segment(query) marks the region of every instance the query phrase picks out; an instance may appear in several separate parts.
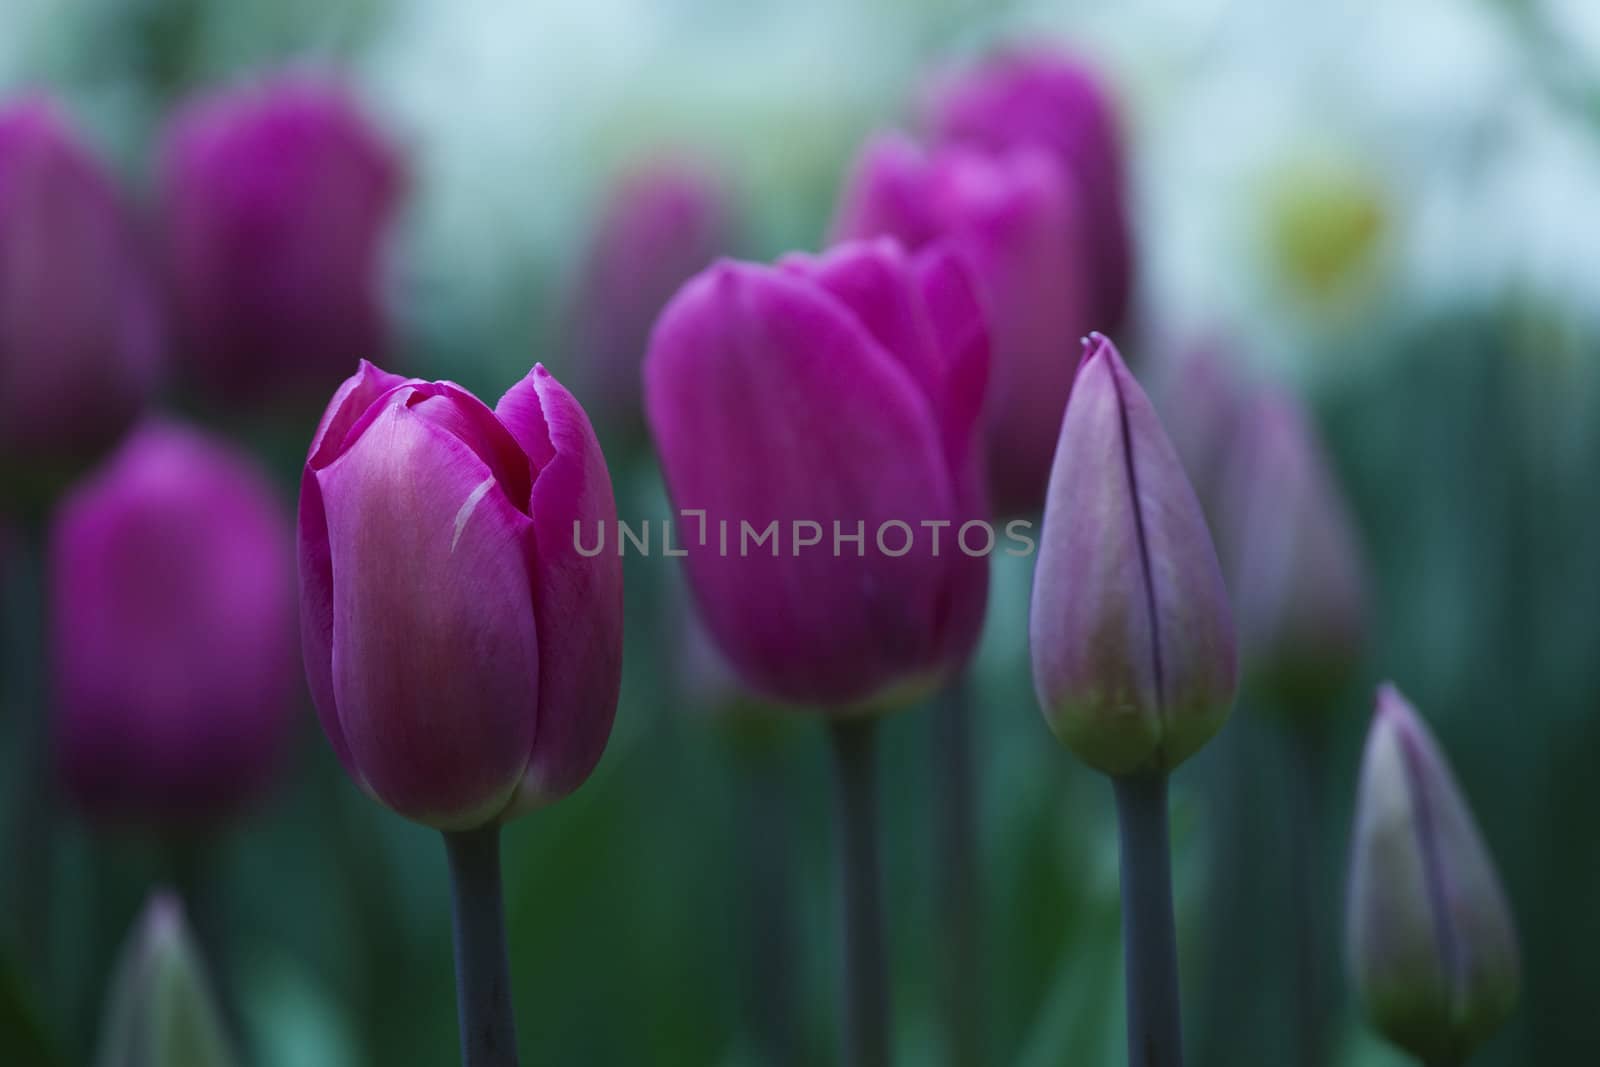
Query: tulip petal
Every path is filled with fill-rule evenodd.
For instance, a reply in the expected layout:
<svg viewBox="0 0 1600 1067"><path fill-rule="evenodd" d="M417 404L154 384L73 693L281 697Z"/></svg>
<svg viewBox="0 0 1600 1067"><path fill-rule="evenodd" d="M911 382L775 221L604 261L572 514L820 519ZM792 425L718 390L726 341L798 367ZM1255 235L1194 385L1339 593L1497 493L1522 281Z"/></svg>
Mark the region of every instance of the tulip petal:
<svg viewBox="0 0 1600 1067"><path fill-rule="evenodd" d="M1125 202L1122 138L1115 107L1104 80L1081 60L1044 50L1021 49L1002 52L963 76L948 79L929 94L927 122L943 142L970 144L991 152L1029 144L1047 147L1072 177L1083 204L1091 258L1099 267L1087 283L1093 288L1094 328L1113 332L1120 328L1127 311L1131 278L1132 244Z"/></svg>
<svg viewBox="0 0 1600 1067"><path fill-rule="evenodd" d="M925 248L916 256L915 270L932 323L934 335L940 341L943 376L942 422L945 428L947 453L954 464L969 461L973 452L973 436L984 407L990 370L991 347L988 319L974 279L955 247L941 241ZM980 477L962 480L978 489L984 488Z"/></svg>
<svg viewBox="0 0 1600 1067"><path fill-rule="evenodd" d="M1215 554L1198 503L1149 402L1107 340L1091 338L1061 431L1036 572L1030 630L1038 697L1056 734L1088 763L1110 775L1172 769L1193 753L1219 729L1232 704L1236 670L1232 622Z"/></svg>
<svg viewBox="0 0 1600 1067"><path fill-rule="evenodd" d="M927 196L931 163L925 150L906 134L896 131L875 135L867 141L844 184L842 197L831 230L831 240L835 242L886 235L898 237L910 248L918 248L940 236L942 221L935 216Z"/></svg>
<svg viewBox="0 0 1600 1067"><path fill-rule="evenodd" d="M414 820L447 829L476 826L503 810L525 768L536 729L538 666L537 630L529 601L530 520L505 496L486 463L459 438L411 409L398 389L338 459L316 473L327 518L332 561L332 679L338 718L353 770L386 805Z"/></svg>
<svg viewBox="0 0 1600 1067"><path fill-rule="evenodd" d="M1016 150L1001 158L948 149L939 156L930 194L951 238L963 253L984 296L996 355L988 381L986 430L990 489L999 514L1031 514L1043 499L1060 424L1072 386L1081 334L1099 325L1089 320L1085 304L1078 201L1054 161L1037 150Z"/></svg>
<svg viewBox="0 0 1600 1067"><path fill-rule="evenodd" d="M302 653L309 685L322 726L343 766L356 775L338 718L332 678L332 560L328 543L327 521L321 491L314 472L332 461L341 451L348 433L384 392L413 380L384 371L365 360L361 360L356 374L345 380L333 396L313 437L300 487L298 528L300 572Z"/></svg>
<svg viewBox="0 0 1600 1067"><path fill-rule="evenodd" d="M1394 1041L1427 1061L1462 1061L1507 1018L1515 1003L1520 982L1520 958L1510 911L1491 858L1447 762L1423 721L1392 685L1381 687L1363 760L1354 833L1348 919L1349 950L1358 990L1377 1027Z"/></svg>
<svg viewBox="0 0 1600 1067"><path fill-rule="evenodd" d="M527 769L509 815L568 794L587 778L604 751L614 718L621 680L623 597L621 557L612 551L586 557L577 550L578 529L616 528L616 507L608 470L590 421L575 399L539 364L497 404L496 414L539 468L532 492L531 511L536 543L532 587L540 646L539 723Z"/></svg>
<svg viewBox="0 0 1600 1067"><path fill-rule="evenodd" d="M1145 571L1154 612L1157 680L1167 732L1163 755L1166 767L1178 766L1218 730L1230 711L1237 685L1237 650L1232 615L1213 541L1194 491L1152 405L1119 356L1110 360L1121 404L1130 480L1135 489ZM1115 354L1108 341L1097 335L1089 344L1103 360Z"/></svg>
<svg viewBox="0 0 1600 1067"><path fill-rule="evenodd" d="M924 520L960 524L954 490L928 400L904 365L886 352L843 303L814 284L783 270L723 262L684 287L657 325L646 367L647 410L672 496L679 509L705 509L704 538L692 520L683 528L688 570L709 629L750 685L781 699L843 705L875 699L890 684L943 671L940 631L928 623L949 606L954 529L945 530L941 557L934 558ZM910 552L895 558L880 550L874 534L890 519L908 523L917 535ZM771 546L740 545L743 522L755 536L775 522L782 559L774 559ZM801 548L793 538L794 522L818 522L822 544ZM859 520L864 542L835 541L831 522L851 537ZM729 539L727 552L718 544L725 521ZM891 531L891 550L903 539Z"/></svg>
<svg viewBox="0 0 1600 1067"><path fill-rule="evenodd" d="M529 459L513 435L477 397L450 382L417 383L407 400L407 406L413 411L459 438L489 467L501 490L518 509L527 512L532 476Z"/></svg>

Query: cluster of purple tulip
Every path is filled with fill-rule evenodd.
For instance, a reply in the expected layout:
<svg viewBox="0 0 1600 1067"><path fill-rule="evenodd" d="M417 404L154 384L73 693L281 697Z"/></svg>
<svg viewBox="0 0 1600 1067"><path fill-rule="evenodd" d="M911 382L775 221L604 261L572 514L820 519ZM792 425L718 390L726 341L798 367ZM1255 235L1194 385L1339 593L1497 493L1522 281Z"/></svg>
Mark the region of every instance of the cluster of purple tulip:
<svg viewBox="0 0 1600 1067"><path fill-rule="evenodd" d="M196 430L138 418L170 352L179 378L220 403L257 403L336 388L311 440L298 490L299 634L309 688L331 747L360 788L400 815L444 832L453 885L462 1058L474 1067L516 1062L497 852L501 823L566 796L589 778L608 742L622 681L622 560L580 551L579 529L617 522L610 472L584 406L538 364L491 408L461 387L386 373L382 254L404 181L394 153L339 89L298 75L209 100L180 112L162 154L161 209L138 223L52 105L32 99L0 112L0 475L24 522L54 500L47 547L55 756L70 793L104 815L170 824L235 811L269 781L294 710L292 534L271 488L245 459ZM1029 628L1035 688L1049 728L1082 761L1112 779L1120 818L1130 1064L1165 1067L1183 1060L1167 822L1167 777L1218 733L1232 709L1239 676L1286 708L1314 706L1350 676L1363 650L1363 574L1355 537L1309 420L1288 396L1240 389L1213 358L1186 366L1166 395L1176 443L1108 335L1128 330L1134 265L1120 132L1105 83L1075 59L1032 50L1002 54L932 84L916 137L875 136L844 181L829 248L761 263L710 260L730 229L719 186L690 167L643 172L625 185L595 244L570 334L603 424L643 421L675 505L735 525L822 519L937 526L1042 513ZM868 540L859 553L742 553L689 543L683 563L699 621L741 685L764 700L821 710L836 751L844 938L843 1059L859 1067L890 1063L873 788L874 722L956 682L978 642L988 597L989 560L918 541L893 554ZM1515 934L1490 859L1438 746L1395 689L1380 690L1360 779L1348 908L1350 967L1375 1025L1428 1065L1460 1064L1510 1012L1519 980ZM163 897L144 939L169 945L177 909Z"/></svg>

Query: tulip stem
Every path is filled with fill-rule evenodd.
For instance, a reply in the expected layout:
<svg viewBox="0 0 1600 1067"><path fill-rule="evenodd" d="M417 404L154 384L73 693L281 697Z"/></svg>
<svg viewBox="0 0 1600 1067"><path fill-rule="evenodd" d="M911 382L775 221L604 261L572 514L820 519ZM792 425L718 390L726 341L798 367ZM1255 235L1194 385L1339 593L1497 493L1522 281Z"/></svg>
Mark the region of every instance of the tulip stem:
<svg viewBox="0 0 1600 1067"><path fill-rule="evenodd" d="M976 818L976 771L969 691L965 674L961 674L950 684L938 700L934 716L935 767L939 775L937 833L940 917L947 953L943 964L941 1008L949 1044L947 1062L952 1067L977 1067L981 1062L979 980Z"/></svg>
<svg viewBox="0 0 1600 1067"><path fill-rule="evenodd" d="M6 845L15 875L16 898L12 905L21 954L39 986L52 990L56 972L51 943L52 905L51 880L55 864L57 827L54 767L49 751L47 691L42 666L49 651L43 642L47 576L44 522L23 520L13 554L14 575L0 574L0 590L18 590L14 604L0 599L0 675L16 684L13 693L0 688L0 708L14 698L15 713L10 716L17 732L9 740L15 754L13 807L7 813L13 837ZM0 558L0 571L8 562Z"/></svg>
<svg viewBox="0 0 1600 1067"><path fill-rule="evenodd" d="M1325 1057L1325 1015L1322 992L1322 946L1320 918L1324 913L1320 898L1319 850L1321 845L1322 743L1316 727L1308 724L1294 729L1287 740L1291 750L1290 815L1291 837L1288 847L1297 983L1299 1067L1321 1067Z"/></svg>
<svg viewBox="0 0 1600 1067"><path fill-rule="evenodd" d="M514 1018L511 1001L500 865L499 827L492 824L475 830L444 833L452 881L453 927L459 1025L463 1067L514 1067L518 1064Z"/></svg>
<svg viewBox="0 0 1600 1067"><path fill-rule="evenodd" d="M1182 1067L1181 1026L1167 808L1167 778L1164 773L1113 778L1119 821L1129 1067Z"/></svg>
<svg viewBox="0 0 1600 1067"><path fill-rule="evenodd" d="M841 853L839 881L843 922L844 983L843 990L842 1062L848 1067L887 1067L889 1059L887 971L879 883L875 766L875 721L870 718L845 718L831 723L831 738L835 768L836 817Z"/></svg>

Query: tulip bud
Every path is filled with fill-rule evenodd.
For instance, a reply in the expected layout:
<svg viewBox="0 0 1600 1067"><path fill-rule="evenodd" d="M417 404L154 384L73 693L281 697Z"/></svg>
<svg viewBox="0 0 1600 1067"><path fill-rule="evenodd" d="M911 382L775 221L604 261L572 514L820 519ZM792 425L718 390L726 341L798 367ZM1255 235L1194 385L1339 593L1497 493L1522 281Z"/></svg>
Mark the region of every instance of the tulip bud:
<svg viewBox="0 0 1600 1067"><path fill-rule="evenodd" d="M578 529L616 523L610 476L587 417L572 396L538 365L493 410L453 383L403 379L365 363L335 394L313 439L301 483L300 546L303 651L310 685L326 734L350 774L373 796L407 818L446 830L474 829L568 794L589 776L609 737L621 680L622 576L617 554L580 555Z"/></svg>
<svg viewBox="0 0 1600 1067"><path fill-rule="evenodd" d="M236 405L333 387L356 358L381 358L388 330L381 294L385 247L402 192L403 174L393 149L340 87L301 76L290 76L203 99L181 111L168 132L163 162L166 244L180 354L188 373L207 391Z"/></svg>
<svg viewBox="0 0 1600 1067"><path fill-rule="evenodd" d="M0 110L0 482L12 497L38 498L115 443L139 412L156 382L159 347L153 296L121 203L108 175L77 140L51 102L32 97Z"/></svg>
<svg viewBox="0 0 1600 1067"><path fill-rule="evenodd" d="M671 497L683 516L703 510L703 520L689 519L684 538L688 579L710 633L746 684L762 696L842 710L882 709L929 690L966 660L977 638L987 588L986 536L963 527L986 517L974 432L983 398L988 349L978 300L956 256L939 246L913 256L888 239L842 245L819 257L791 256L774 267L723 261L689 282L671 302L655 330L645 368L646 409Z"/></svg>
<svg viewBox="0 0 1600 1067"><path fill-rule="evenodd" d="M1364 568L1348 510L1311 423L1294 399L1286 394L1267 394L1255 399L1244 410L1225 481L1224 523L1227 566L1247 673L1261 690L1290 705L1312 701L1346 679L1361 655L1365 628Z"/></svg>
<svg viewBox="0 0 1600 1067"><path fill-rule="evenodd" d="M1115 106L1107 83L1083 61L1041 49L999 52L982 65L934 84L927 103L927 122L941 141L976 145L990 150L1037 144L1051 151L1073 179L1088 233L1083 261L1094 266L1084 280L1091 288L1087 312L1091 328L1114 333L1124 325L1132 279L1132 244L1125 198L1124 150Z"/></svg>
<svg viewBox="0 0 1600 1067"><path fill-rule="evenodd" d="M977 283L990 325L994 348L985 422L989 488L995 511L1003 515L1032 513L1042 505L1056 436L1072 382L1074 363L1067 355L1085 331L1095 325L1086 306L1079 208L1073 189L1055 161L1042 149L1025 146L996 155L955 147L930 155L902 136L888 135L869 141L846 185L834 231L839 238L892 235L917 249L944 238L956 249Z"/></svg>
<svg viewBox="0 0 1600 1067"><path fill-rule="evenodd" d="M1234 629L1216 555L1196 497L1150 403L1109 340L1096 334L1085 342L1085 354L1062 425L1046 506L1034 581L1030 634L1036 689L1046 717L1059 739L1091 766L1110 775L1171 771L1207 742L1227 718L1237 686Z"/></svg>
<svg viewBox="0 0 1600 1067"><path fill-rule="evenodd" d="M153 422L136 430L98 473L67 495L50 534L49 561L57 757L68 790L83 807L106 819L162 823L210 822L236 811L259 795L272 780L292 725L298 688L293 657L294 614L291 534L287 517L270 484L248 459L194 431Z"/></svg>
<svg viewBox="0 0 1600 1067"><path fill-rule="evenodd" d="M1347 917L1348 956L1356 988L1375 1027L1397 1045L1428 1063L1461 1063L1504 1022L1515 1005L1520 985L1519 953L1510 911L1488 852L1445 759L1422 720L1393 685L1381 686L1364 754L1356 805Z"/></svg>
<svg viewBox="0 0 1600 1067"><path fill-rule="evenodd" d="M226 1067L236 1061L215 998L185 920L180 900L169 891L152 894L124 948L111 980L95 1067L171 1067L175 1065Z"/></svg>
<svg viewBox="0 0 1600 1067"><path fill-rule="evenodd" d="M1218 530L1219 537L1226 533L1219 521L1223 513L1221 498L1240 423L1249 401L1251 390L1219 346L1209 341L1185 348L1167 368L1158 384L1156 395L1161 417L1211 525ZM1223 547L1225 571L1227 552Z"/></svg>
<svg viewBox="0 0 1600 1067"><path fill-rule="evenodd" d="M667 302L683 283L727 249L733 227L726 191L714 174L685 162L662 159L627 174L611 193L592 238L570 313L569 348L577 358L594 417L600 425L634 432L642 424L641 368L653 324Z"/></svg>

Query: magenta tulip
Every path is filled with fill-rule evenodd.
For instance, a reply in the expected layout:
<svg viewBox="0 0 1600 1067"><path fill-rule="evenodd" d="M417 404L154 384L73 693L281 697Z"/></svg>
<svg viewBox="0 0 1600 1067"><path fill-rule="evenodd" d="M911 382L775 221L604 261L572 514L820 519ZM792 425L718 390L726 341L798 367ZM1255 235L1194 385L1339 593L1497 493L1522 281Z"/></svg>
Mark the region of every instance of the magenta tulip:
<svg viewBox="0 0 1600 1067"><path fill-rule="evenodd" d="M0 476L6 485L71 472L115 443L140 411L157 380L160 346L153 293L122 204L109 176L73 134L54 104L44 98L26 98L0 110Z"/></svg>
<svg viewBox="0 0 1600 1067"><path fill-rule="evenodd" d="M673 299L657 326L645 368L646 408L672 498L679 509L704 511L704 539L692 519L683 528L688 578L708 628L732 665L755 691L780 700L847 709L884 706L933 687L969 656L979 628L987 583L987 560L958 544L961 527L986 515L973 435L982 401L988 348L980 308L957 257L937 246L913 257L891 240L845 244L820 257L792 255L774 267L723 261L694 279ZM968 530L967 548L979 549L986 538Z"/></svg>
<svg viewBox="0 0 1600 1067"><path fill-rule="evenodd" d="M371 795L406 817L449 831L485 826L569 793L589 776L609 737L620 685L622 597L620 559L613 553L579 554L578 529L616 523L610 478L588 419L574 398L539 365L492 409L454 384L404 379L365 363L335 394L313 439L302 479L300 517L302 636L307 674L324 729L347 770Z"/></svg>
<svg viewBox="0 0 1600 1067"><path fill-rule="evenodd" d="M162 171L165 235L179 353L189 375L214 396L237 406L333 388L356 358L382 358L389 326L381 295L386 247L402 191L403 173L395 152L342 87L297 74L202 99L181 111L168 132Z"/></svg>
<svg viewBox="0 0 1600 1067"><path fill-rule="evenodd" d="M254 800L273 779L295 717L299 687L294 658L294 592L292 535L288 515L263 474L243 455L192 430L154 422L137 429L99 471L67 496L58 512L49 543L49 583L57 756L68 790L88 811L111 820L163 824L216 821Z"/></svg>
<svg viewBox="0 0 1600 1067"><path fill-rule="evenodd" d="M1092 268L1084 282L1091 287L1088 308L1091 328L1114 333L1122 328L1128 309L1133 257L1126 198L1124 151L1115 104L1106 81L1081 60L1042 48L1001 51L975 68L944 79L930 95L926 117L937 141L976 145L993 151L1025 145L1045 147L1055 155L1073 180L1086 226L1087 245L1081 255Z"/></svg>
<svg viewBox="0 0 1600 1067"><path fill-rule="evenodd" d="M1044 519L1034 583L1030 632L1036 688L1047 719L1058 737L1089 765L1110 775L1164 774L1186 760L1218 731L1232 707L1237 675L1234 628L1217 558L1200 506L1150 402L1109 340L1097 335L1089 340L1062 426Z"/></svg>
<svg viewBox="0 0 1600 1067"><path fill-rule="evenodd" d="M994 346L985 424L989 492L995 511L1000 515L1032 514L1042 505L1061 417L1072 385L1076 349L1082 336L1095 325L1085 301L1085 274L1094 267L1079 254L1081 213L1073 187L1053 158L1041 148L1021 147L998 154L951 147L929 154L905 137L890 134L870 140L845 186L834 231L841 238L893 235L915 249L947 239L971 271L984 302Z"/></svg>
<svg viewBox="0 0 1600 1067"><path fill-rule="evenodd" d="M1357 795L1347 915L1349 960L1357 990L1373 1024L1385 1036L1426 1063L1460 1064L1503 1024L1517 1003L1521 980L1520 954L1510 909L1491 858L1448 763L1423 721L1393 685L1381 686L1366 745Z"/></svg>
<svg viewBox="0 0 1600 1067"><path fill-rule="evenodd" d="M728 250L734 225L726 188L712 172L683 160L655 159L627 173L611 191L588 248L570 311L569 345L576 358L591 412L602 427L637 433L642 424L641 369L652 326L669 299L693 275Z"/></svg>

